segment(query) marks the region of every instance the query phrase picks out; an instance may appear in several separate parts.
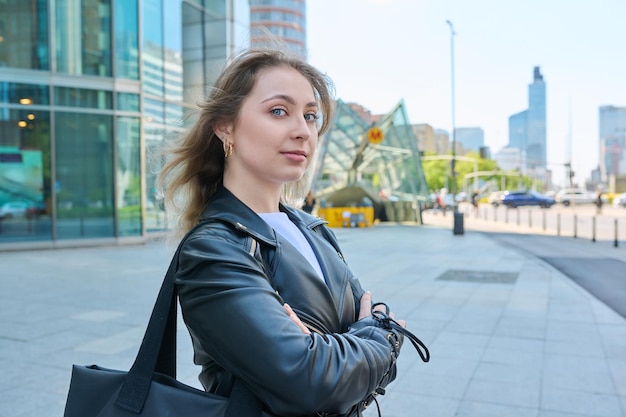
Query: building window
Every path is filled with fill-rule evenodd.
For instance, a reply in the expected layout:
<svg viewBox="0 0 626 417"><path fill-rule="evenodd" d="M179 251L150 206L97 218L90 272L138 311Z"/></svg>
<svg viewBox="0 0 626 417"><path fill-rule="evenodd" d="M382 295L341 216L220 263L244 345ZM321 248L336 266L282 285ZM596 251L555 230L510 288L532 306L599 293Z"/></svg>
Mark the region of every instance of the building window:
<svg viewBox="0 0 626 417"><path fill-rule="evenodd" d="M114 223L113 184L114 179L112 151L113 147L112 116L88 114L75 112L55 112L56 169L57 237L63 239L114 237Z"/></svg>
<svg viewBox="0 0 626 417"><path fill-rule="evenodd" d="M116 184L116 202L118 226L118 236L136 236L141 235L141 190L140 141L140 123L138 118L126 117L117 117L116 140L117 159L115 180Z"/></svg>
<svg viewBox="0 0 626 417"><path fill-rule="evenodd" d="M110 0L56 0L56 63L58 72L80 75L88 75L108 77L112 76L111 65L111 11Z"/></svg>
<svg viewBox="0 0 626 417"><path fill-rule="evenodd" d="M112 93L107 91L86 89L66 87L54 87L54 103L59 106L76 107L102 109L112 109Z"/></svg>
<svg viewBox="0 0 626 417"><path fill-rule="evenodd" d="M0 82L0 103L20 104L25 106L36 105L47 105L50 103L49 96L49 88L45 85L24 84Z"/></svg>
<svg viewBox="0 0 626 417"><path fill-rule="evenodd" d="M0 67L6 67L43 70L49 69L48 24L47 1L43 0L26 1L22 0L3 0L0 6Z"/></svg>
<svg viewBox="0 0 626 417"><path fill-rule="evenodd" d="M15 110L0 108L0 243L30 240L51 240L51 215L50 122L49 113L45 111Z"/></svg>
<svg viewBox="0 0 626 417"><path fill-rule="evenodd" d="M139 112L140 108L139 99L139 95L130 93L117 93L117 103L116 105L118 110L126 111Z"/></svg>
<svg viewBox="0 0 626 417"><path fill-rule="evenodd" d="M135 80L139 79L138 21L138 2L126 0L115 0L115 76L119 78L126 78Z"/></svg>

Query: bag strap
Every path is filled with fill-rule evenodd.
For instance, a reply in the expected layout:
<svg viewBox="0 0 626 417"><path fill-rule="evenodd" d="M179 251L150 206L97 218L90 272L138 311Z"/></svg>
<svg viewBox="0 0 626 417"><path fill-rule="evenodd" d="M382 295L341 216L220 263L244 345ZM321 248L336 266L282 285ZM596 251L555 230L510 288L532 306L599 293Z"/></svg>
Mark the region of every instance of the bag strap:
<svg viewBox="0 0 626 417"><path fill-rule="evenodd" d="M145 333L136 358L126 377L116 401L116 405L137 414L141 413L147 398L154 373L158 372L176 379L176 339L177 317L177 291L174 278L178 267L178 261L181 249L185 241L195 230L207 222L201 222L188 232L181 241L171 261L159 292ZM260 401L245 385L241 380L237 378L224 417L260 416L262 408Z"/></svg>

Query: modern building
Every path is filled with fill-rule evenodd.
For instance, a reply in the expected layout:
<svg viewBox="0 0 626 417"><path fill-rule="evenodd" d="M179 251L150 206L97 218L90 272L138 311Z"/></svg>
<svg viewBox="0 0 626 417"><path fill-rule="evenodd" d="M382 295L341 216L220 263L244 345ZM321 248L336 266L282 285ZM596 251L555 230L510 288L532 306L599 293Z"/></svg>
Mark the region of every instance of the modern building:
<svg viewBox="0 0 626 417"><path fill-rule="evenodd" d="M455 129L455 140L461 144L465 151L479 152L481 147L484 147L484 130L479 127L459 127Z"/></svg>
<svg viewBox="0 0 626 417"><path fill-rule="evenodd" d="M313 181L314 193L322 199L332 199L336 192L356 189L360 192L347 192L340 198L345 199L344 204L360 205L360 199L366 196L384 212L383 219L394 221L415 221L419 215L419 207L429 203L430 199L415 136L402 100L388 114L372 116L364 107L352 103L348 104L338 99L336 106L336 112L333 125L320 141L317 162L314 170ZM378 128L383 134L381 143L368 142L368 131L373 127Z"/></svg>
<svg viewBox="0 0 626 417"><path fill-rule="evenodd" d="M250 15L251 45L260 47L274 45L277 40L288 46L287 47L305 57L307 56L306 27L306 0L250 0Z"/></svg>
<svg viewBox="0 0 626 417"><path fill-rule="evenodd" d="M626 175L626 107L620 107L608 105L599 107L599 163L601 182L606 183L611 176Z"/></svg>
<svg viewBox="0 0 626 417"><path fill-rule="evenodd" d="M509 134L509 139L508 148L515 148L521 151L525 152L526 148L527 132L527 116L528 112L526 110L515 114L509 117L509 122L508 126Z"/></svg>
<svg viewBox="0 0 626 417"><path fill-rule="evenodd" d="M164 134L175 133L183 128L182 116L202 97L231 52L250 44L250 7L246 0L33 0L4 0L0 12L0 248L20 245L59 246L89 239L132 239L166 227L154 185L156 156Z"/></svg>
<svg viewBox="0 0 626 417"><path fill-rule="evenodd" d="M512 148L516 148L526 153L526 168L530 175L546 184L550 182L550 172L547 168L548 163L547 158L547 133L546 88L546 84L540 71L540 67L534 67L533 74L533 81L528 87L528 108L524 111L515 114L509 117L509 142L508 147Z"/></svg>
<svg viewBox="0 0 626 417"><path fill-rule="evenodd" d="M546 86L539 67L534 67L533 81L528 87L527 133L526 150L528 160L529 168L539 168L545 170L547 166L547 128L546 119L547 115L546 108Z"/></svg>

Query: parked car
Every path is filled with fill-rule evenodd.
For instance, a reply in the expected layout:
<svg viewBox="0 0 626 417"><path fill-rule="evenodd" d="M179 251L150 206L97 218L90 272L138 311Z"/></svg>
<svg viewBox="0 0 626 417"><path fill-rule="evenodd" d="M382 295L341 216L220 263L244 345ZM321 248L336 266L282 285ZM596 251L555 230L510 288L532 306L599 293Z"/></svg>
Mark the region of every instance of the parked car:
<svg viewBox="0 0 626 417"><path fill-rule="evenodd" d="M41 203L32 203L25 201L11 201L0 206L0 219L19 218L19 217L32 218L38 217L46 212L45 204Z"/></svg>
<svg viewBox="0 0 626 417"><path fill-rule="evenodd" d="M499 206L501 203L501 199L503 195L506 192L502 191L494 191L489 195L488 199L488 203L495 207Z"/></svg>
<svg viewBox="0 0 626 417"><path fill-rule="evenodd" d="M597 197L597 193L588 191L583 189L563 189L555 194L555 198L556 202L562 204L567 207L572 204L595 204ZM605 204L607 201L603 195L602 199Z"/></svg>
<svg viewBox="0 0 626 417"><path fill-rule="evenodd" d="M506 191L501 200L502 204L510 208L515 208L521 206L538 206L544 208L548 208L555 204L555 200L552 198L533 191Z"/></svg>
<svg viewBox="0 0 626 417"><path fill-rule="evenodd" d="M626 192L623 193L613 198L613 206L616 207L626 207Z"/></svg>
<svg viewBox="0 0 626 417"><path fill-rule="evenodd" d="M0 206L0 219L7 219L17 217L26 217L26 214L29 207L29 203L22 201L10 201Z"/></svg>

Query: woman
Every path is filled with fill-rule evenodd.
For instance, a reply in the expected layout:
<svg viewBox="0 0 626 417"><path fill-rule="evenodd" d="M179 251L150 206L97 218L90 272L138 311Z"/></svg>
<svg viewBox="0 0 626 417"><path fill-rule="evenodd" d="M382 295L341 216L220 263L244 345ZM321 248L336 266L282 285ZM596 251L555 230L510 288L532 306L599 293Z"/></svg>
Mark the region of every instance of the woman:
<svg viewBox="0 0 626 417"><path fill-rule="evenodd" d="M199 379L207 391L229 396L236 381L241 381L261 402L266 413L275 416L354 416L396 377L396 361L402 341L402 333L390 328L384 305L376 305L372 317L372 298L348 269L334 238L324 221L286 205L290 198L303 195L308 188L307 173L320 135L326 131L332 119L332 92L330 80L304 61L273 50L247 50L228 63L205 102L201 104L199 118L173 149L160 177L168 206L179 214L179 236L193 229L182 247L176 279L182 312L193 342L195 363L203 367Z"/></svg>

